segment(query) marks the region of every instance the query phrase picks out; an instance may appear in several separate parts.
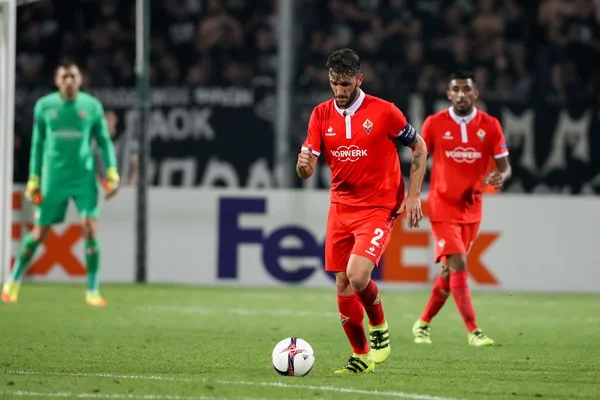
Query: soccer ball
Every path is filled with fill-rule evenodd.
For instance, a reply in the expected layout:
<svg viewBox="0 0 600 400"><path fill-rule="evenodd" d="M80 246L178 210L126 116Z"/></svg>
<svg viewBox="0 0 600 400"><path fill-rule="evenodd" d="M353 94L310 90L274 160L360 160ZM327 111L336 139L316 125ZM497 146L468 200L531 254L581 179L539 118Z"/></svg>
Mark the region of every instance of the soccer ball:
<svg viewBox="0 0 600 400"><path fill-rule="evenodd" d="M314 351L308 342L300 338L291 337L282 340L278 343L273 350L272 357L272 361L274 368L280 375L287 376L304 376L308 374L314 366L315 360Z"/></svg>

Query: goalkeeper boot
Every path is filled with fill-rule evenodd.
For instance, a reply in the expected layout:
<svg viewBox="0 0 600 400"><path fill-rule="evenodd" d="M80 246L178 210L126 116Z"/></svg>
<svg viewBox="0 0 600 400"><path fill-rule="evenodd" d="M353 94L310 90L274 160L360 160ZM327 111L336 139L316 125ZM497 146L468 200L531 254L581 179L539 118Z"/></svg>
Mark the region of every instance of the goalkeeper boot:
<svg viewBox="0 0 600 400"><path fill-rule="evenodd" d="M18 294L20 287L20 282L8 281L3 284L1 296L2 301L6 303L16 303L18 299Z"/></svg>
<svg viewBox="0 0 600 400"><path fill-rule="evenodd" d="M86 301L87 305L92 306L99 307L103 307L107 306L107 302L102 297L98 291L91 291L93 292L88 291L87 293L86 291Z"/></svg>
<svg viewBox="0 0 600 400"><path fill-rule="evenodd" d="M491 338L487 337L480 328L476 328L469 334L468 339L469 345L477 347L491 346L495 342Z"/></svg>
<svg viewBox="0 0 600 400"><path fill-rule="evenodd" d="M376 363L383 363L389 356L391 351L390 340L388 325L387 321L384 321L382 325L376 326L369 326L370 346L371 350L370 352L372 360Z"/></svg>
<svg viewBox="0 0 600 400"><path fill-rule="evenodd" d="M375 366L375 362L371 358L369 354L353 354L343 368L334 372L337 374L346 374L367 373L374 372Z"/></svg>
<svg viewBox="0 0 600 400"><path fill-rule="evenodd" d="M418 344L431 344L432 342L430 338L430 327L428 323L419 319L414 325L412 330L414 338L414 342Z"/></svg>

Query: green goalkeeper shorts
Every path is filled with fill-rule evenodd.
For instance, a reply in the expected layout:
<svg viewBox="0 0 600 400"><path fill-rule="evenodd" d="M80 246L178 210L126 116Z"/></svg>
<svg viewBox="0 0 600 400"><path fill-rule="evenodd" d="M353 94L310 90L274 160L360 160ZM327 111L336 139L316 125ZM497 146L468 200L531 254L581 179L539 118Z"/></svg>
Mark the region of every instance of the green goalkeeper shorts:
<svg viewBox="0 0 600 400"><path fill-rule="evenodd" d="M68 205L70 199L73 199L78 212L81 218L99 218L99 212L98 189L96 185L83 189L74 190L56 189L48 188L46 193L42 193L42 202L37 208L35 218L36 225L41 226L47 226L64 222Z"/></svg>

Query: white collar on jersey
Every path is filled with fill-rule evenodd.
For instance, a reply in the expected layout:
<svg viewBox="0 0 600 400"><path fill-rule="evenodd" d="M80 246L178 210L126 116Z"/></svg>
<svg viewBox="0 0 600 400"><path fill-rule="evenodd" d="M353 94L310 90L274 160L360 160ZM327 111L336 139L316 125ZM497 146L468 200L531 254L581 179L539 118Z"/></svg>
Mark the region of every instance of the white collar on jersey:
<svg viewBox="0 0 600 400"><path fill-rule="evenodd" d="M362 104L366 96L362 89L359 89L359 93L358 97L354 103L349 107L346 109L340 109L337 105L334 99L334 106L336 110L340 115L344 116L349 115L349 116L353 116Z"/></svg>
<svg viewBox="0 0 600 400"><path fill-rule="evenodd" d="M468 124L469 123L476 117L478 111L476 107L475 108L474 106L472 111L469 115L465 116L461 116L457 115L452 106L449 109L449 113L451 117L456 123L460 125L462 123Z"/></svg>

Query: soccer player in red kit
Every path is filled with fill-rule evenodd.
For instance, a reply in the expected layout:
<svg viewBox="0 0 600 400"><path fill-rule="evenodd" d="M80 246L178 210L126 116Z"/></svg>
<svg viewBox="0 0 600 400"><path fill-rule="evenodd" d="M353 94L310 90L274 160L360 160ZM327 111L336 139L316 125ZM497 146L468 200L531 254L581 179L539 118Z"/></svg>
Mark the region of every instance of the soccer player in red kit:
<svg viewBox="0 0 600 400"><path fill-rule="evenodd" d="M406 212L409 227L416 227L423 216L420 199L421 186L426 168L427 149L423 140L394 104L364 93L360 88L363 81L358 55L352 49L339 49L330 54L326 65L334 98L317 105L310 116L307 137L298 156L296 172L304 180L312 176L318 158L323 157L332 171L332 184L325 247L325 271L335 272L338 307L343 328L354 352L345 366L335 373L356 373L373 372L376 363L384 362L390 354L390 337L377 286L371 278L372 270L376 268L389 241L392 229L398 214ZM411 148L413 152L408 193L405 198L405 185L401 172L396 141ZM363 321L365 310L369 320L370 344L367 340Z"/></svg>
<svg viewBox="0 0 600 400"><path fill-rule="evenodd" d="M435 263L441 262L441 272L435 281L430 299L423 314L413 327L414 342L431 344L429 324L451 294L464 321L468 334L468 343L476 347L493 345L493 340L486 336L477 324L467 282L466 256L477 235L482 215L482 189L484 184L499 188L512 175L508 157L508 150L500 123L497 119L473 106L478 94L474 75L468 71L457 71L450 79L447 95L452 104L450 108L428 117L422 126L422 135L433 158L430 189L428 197L429 215L435 246ZM495 170L488 172L491 158L495 161Z"/></svg>

